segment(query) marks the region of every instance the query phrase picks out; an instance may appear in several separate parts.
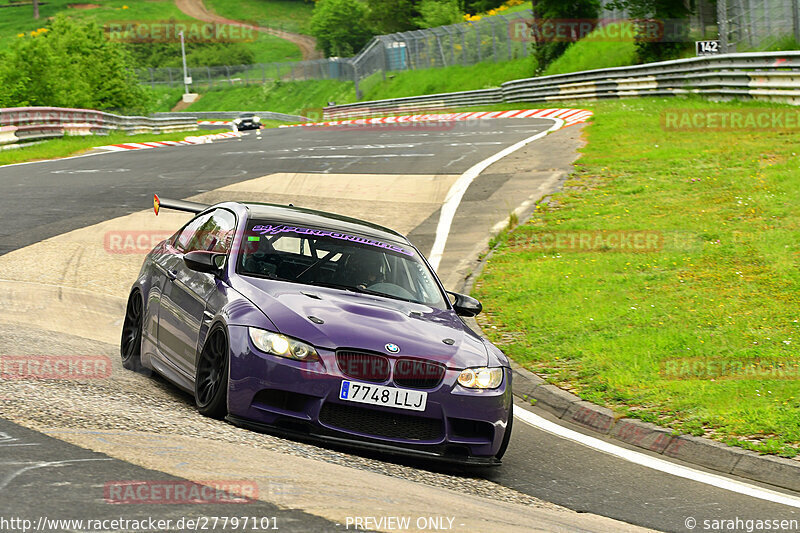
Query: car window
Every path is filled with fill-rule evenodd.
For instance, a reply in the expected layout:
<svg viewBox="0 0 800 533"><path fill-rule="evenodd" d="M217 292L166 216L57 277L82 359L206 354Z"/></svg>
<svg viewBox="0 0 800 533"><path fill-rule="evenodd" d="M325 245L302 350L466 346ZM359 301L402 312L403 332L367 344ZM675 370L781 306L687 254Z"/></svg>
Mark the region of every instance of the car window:
<svg viewBox="0 0 800 533"><path fill-rule="evenodd" d="M244 244L239 254L237 267L240 274L368 293L424 304L439 308L446 308L444 297L435 277L414 248L409 245L384 242L371 238L314 228L296 227L259 220L249 220L245 229Z"/></svg>
<svg viewBox="0 0 800 533"><path fill-rule="evenodd" d="M189 223L180 233L175 242L176 248L185 253L198 250L225 253L230 250L234 234L236 218L233 213L224 209L217 209L209 213L199 216Z"/></svg>

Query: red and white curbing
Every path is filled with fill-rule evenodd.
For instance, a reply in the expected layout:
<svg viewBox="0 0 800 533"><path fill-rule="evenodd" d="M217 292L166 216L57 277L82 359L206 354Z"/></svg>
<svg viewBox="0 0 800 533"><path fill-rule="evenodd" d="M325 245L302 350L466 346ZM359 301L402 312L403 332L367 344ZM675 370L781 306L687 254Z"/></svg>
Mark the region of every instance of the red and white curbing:
<svg viewBox="0 0 800 533"><path fill-rule="evenodd" d="M136 143L125 143L95 147L95 148L110 151L119 151L136 150L165 147L184 145L189 145L209 143L215 140L239 137L243 134L236 132L223 132L223 133L200 136L188 136L182 141L159 141Z"/></svg>
<svg viewBox="0 0 800 533"><path fill-rule="evenodd" d="M160 141L156 142L128 143L100 146L95 149L102 149L110 151L115 151L136 150L180 145L193 144L186 141Z"/></svg>
<svg viewBox="0 0 800 533"><path fill-rule="evenodd" d="M229 125L233 123L232 121L228 120L198 120L198 125Z"/></svg>
<svg viewBox="0 0 800 533"><path fill-rule="evenodd" d="M448 121L460 121L511 118L558 118L564 120L566 126L585 122L592 116L592 112L584 109L561 108L553 109L533 109L485 112L472 112L428 114L394 116L368 119L368 118L303 123L290 125L281 125L280 128L289 127L294 127L356 125L391 124L417 122Z"/></svg>

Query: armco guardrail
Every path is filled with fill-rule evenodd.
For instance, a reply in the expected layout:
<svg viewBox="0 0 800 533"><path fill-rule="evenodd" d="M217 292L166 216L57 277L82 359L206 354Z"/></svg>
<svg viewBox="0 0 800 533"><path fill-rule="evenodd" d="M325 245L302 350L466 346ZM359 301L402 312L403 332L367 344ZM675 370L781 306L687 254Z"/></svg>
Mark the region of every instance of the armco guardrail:
<svg viewBox="0 0 800 533"><path fill-rule="evenodd" d="M215 119L232 119L237 117L245 111L211 111L207 112L161 112L152 114L154 117L163 118L186 118ZM263 119L274 120L289 122L298 122L308 120L308 118L299 115L295 115L266 111L246 111L249 113L253 113Z"/></svg>
<svg viewBox="0 0 800 533"><path fill-rule="evenodd" d="M366 102L324 108L325 119L406 112L411 109L399 109L405 105L413 105L414 110L428 110L502 102L513 103L641 96L667 96L697 94L717 100L751 99L800 104L800 51L747 53L691 58L632 66L600 69L567 74L522 79L506 82L498 89L470 91ZM499 98L486 101L492 91L499 94Z"/></svg>
<svg viewBox="0 0 800 533"><path fill-rule="evenodd" d="M162 118L154 118L134 116L121 116L94 110L48 107L25 107L23 108L0 108L0 145L18 142L41 140L68 135L104 135L113 130L129 134L150 133L164 133L180 131L193 131L198 129L196 117Z"/></svg>

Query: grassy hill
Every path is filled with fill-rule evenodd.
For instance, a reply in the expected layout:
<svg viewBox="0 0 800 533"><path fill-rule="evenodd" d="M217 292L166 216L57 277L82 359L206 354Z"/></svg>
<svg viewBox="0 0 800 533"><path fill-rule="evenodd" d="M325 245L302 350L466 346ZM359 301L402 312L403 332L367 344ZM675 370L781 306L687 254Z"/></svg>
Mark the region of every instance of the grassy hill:
<svg viewBox="0 0 800 533"><path fill-rule="evenodd" d="M601 68L606 68L631 65L636 63L636 49L633 41L615 40L607 40L602 38L602 30L596 30L584 38L571 44L563 54L545 69L544 75L551 75L568 73Z"/></svg>
<svg viewBox="0 0 800 533"><path fill-rule="evenodd" d="M33 10L30 3L26 5L14 5L8 8L8 1L2 0L0 4L0 21L0 46L5 47L7 43L21 33L26 33L44 26L48 18L54 16L59 13L66 12L71 16L82 19L92 18L101 24L112 22L127 21L147 22L173 19L178 20L191 20L176 8L174 2L170 0L149 0L145 2L129 0L107 0L84 5L97 7L83 8L68 7L72 5L81 5L72 0L48 0L40 5L40 20L33 19Z"/></svg>
<svg viewBox="0 0 800 533"><path fill-rule="evenodd" d="M303 0L238 0L234 2L227 0L205 0L206 6L222 16L230 19L254 22L262 26L300 33L309 34L311 16L314 6L314 2Z"/></svg>
<svg viewBox="0 0 800 533"><path fill-rule="evenodd" d="M74 18L94 20L102 25L125 22L138 24L166 21L194 21L176 7L173 0L149 0L145 1L123 0L99 0L91 4L78 4L73 0L49 0L40 6L40 19L35 20L32 15L33 11L30 4L9 6L5 0L0 0L0 30L0 48L4 48L20 34L33 31L46 25L48 18L60 13L65 13ZM301 59L301 53L296 45L278 37L260 33L255 41L240 43L253 52L255 62L275 62L292 61ZM180 54L179 46L176 42L176 55ZM206 66L201 64L194 65L190 62L189 66Z"/></svg>

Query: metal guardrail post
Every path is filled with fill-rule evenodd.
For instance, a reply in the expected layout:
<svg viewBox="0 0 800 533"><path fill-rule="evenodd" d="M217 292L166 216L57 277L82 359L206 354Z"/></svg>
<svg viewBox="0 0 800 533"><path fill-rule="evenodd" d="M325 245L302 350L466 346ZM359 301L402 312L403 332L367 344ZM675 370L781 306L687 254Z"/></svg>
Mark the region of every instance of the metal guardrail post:
<svg viewBox="0 0 800 533"><path fill-rule="evenodd" d="M386 74L388 67L388 60L387 56L388 52L385 43L382 43L381 53L380 57L382 62L381 67L383 81L386 81Z"/></svg>
<svg viewBox="0 0 800 533"><path fill-rule="evenodd" d="M498 62L497 49L497 44L496 31L495 26L493 22L491 22L490 17L484 20L489 20L489 24L492 30L492 48L493 62Z"/></svg>
<svg viewBox="0 0 800 533"><path fill-rule="evenodd" d="M718 0L717 4L717 8L718 30L721 50L723 54L729 53L729 24L727 12L727 0Z"/></svg>
<svg viewBox="0 0 800 533"><path fill-rule="evenodd" d="M462 49L461 51L462 61L465 66L468 65L468 59L466 39L466 28L462 28L460 32L461 33Z"/></svg>
<svg viewBox="0 0 800 533"><path fill-rule="evenodd" d="M482 44L480 35L480 31L478 25L474 25L476 40L476 45L478 62L482 62Z"/></svg>
<svg viewBox="0 0 800 533"><path fill-rule="evenodd" d="M448 66L441 40L440 36L435 32L433 34L436 41L436 44L438 48L442 64L442 66L446 67Z"/></svg>
<svg viewBox="0 0 800 533"><path fill-rule="evenodd" d="M505 16L501 15L496 15L496 17L502 19L506 26L506 31L505 36L506 34L507 50L507 60L512 60L512 47L510 35L510 31L511 29L509 20Z"/></svg>
<svg viewBox="0 0 800 533"><path fill-rule="evenodd" d="M356 99L360 101L363 96L360 88L359 81L358 67L357 64L353 63L353 75L355 87Z"/></svg>
<svg viewBox="0 0 800 533"><path fill-rule="evenodd" d="M796 42L800 44L800 2L797 0L791 0L792 16L793 35Z"/></svg>

